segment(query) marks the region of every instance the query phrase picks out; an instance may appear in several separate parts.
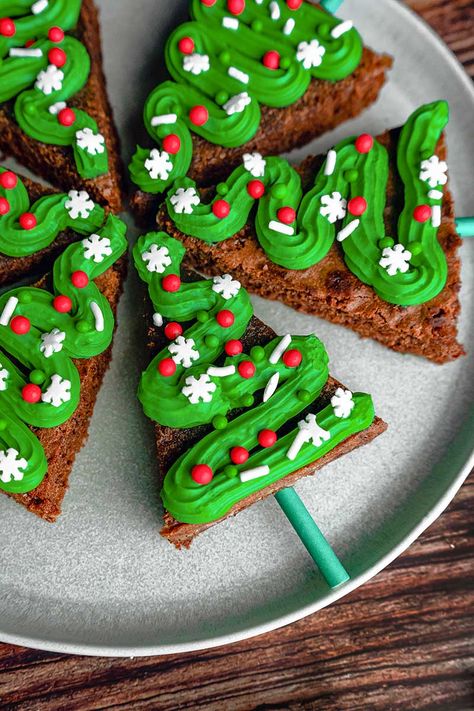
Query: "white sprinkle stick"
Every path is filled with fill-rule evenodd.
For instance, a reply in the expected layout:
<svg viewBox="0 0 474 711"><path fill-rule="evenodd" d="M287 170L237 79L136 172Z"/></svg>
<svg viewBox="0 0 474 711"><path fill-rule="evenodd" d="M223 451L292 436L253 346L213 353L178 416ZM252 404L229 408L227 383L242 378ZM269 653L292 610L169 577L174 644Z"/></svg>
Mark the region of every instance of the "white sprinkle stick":
<svg viewBox="0 0 474 711"><path fill-rule="evenodd" d="M291 342L291 335L288 334L283 337L279 343L275 348L271 354L269 358L269 362L274 365L277 363L290 344Z"/></svg>
<svg viewBox="0 0 474 711"><path fill-rule="evenodd" d="M267 384L264 391L263 396L263 403L267 402L275 392L278 386L279 380L279 373L277 372L272 375Z"/></svg>
<svg viewBox="0 0 474 711"><path fill-rule="evenodd" d="M66 108L67 104L63 101L58 101L60 102L56 102L50 106L48 110L50 114L57 115L62 109Z"/></svg>
<svg viewBox="0 0 474 711"><path fill-rule="evenodd" d="M344 241L348 237L356 230L360 223L360 219L355 219L348 223L337 235L337 240L340 242Z"/></svg>
<svg viewBox="0 0 474 711"><path fill-rule="evenodd" d="M290 236L294 235L294 228L289 225L287 225L278 221L272 220L268 226L270 230L274 231Z"/></svg>
<svg viewBox="0 0 474 711"><path fill-rule="evenodd" d="M433 189L428 192L428 196L430 199L437 200L441 200L443 196L443 192L435 189Z"/></svg>
<svg viewBox="0 0 474 711"><path fill-rule="evenodd" d="M289 35L292 33L295 26L295 21L293 18L289 18L291 19L288 19L283 27L283 32L285 35Z"/></svg>
<svg viewBox="0 0 474 711"><path fill-rule="evenodd" d="M276 20L280 19L280 8L277 1L276 0L272 0L272 1L269 6L271 19Z"/></svg>
<svg viewBox="0 0 474 711"><path fill-rule="evenodd" d="M231 365L227 366L220 367L210 366L207 370L207 375L215 377L226 377L235 374L236 370L235 365Z"/></svg>
<svg viewBox="0 0 474 711"><path fill-rule="evenodd" d="M0 325L4 326L8 326L8 325L18 303L18 299L15 297L10 297L7 302L0 317Z"/></svg>
<svg viewBox="0 0 474 711"><path fill-rule="evenodd" d="M239 27L239 21L237 18L225 17L222 20L222 24L224 28L228 29L237 30Z"/></svg>
<svg viewBox="0 0 474 711"><path fill-rule="evenodd" d="M153 323L156 327L161 327L163 324L163 318L161 314L157 312L155 312L152 317Z"/></svg>
<svg viewBox="0 0 474 711"><path fill-rule="evenodd" d="M95 326L97 332L103 332L105 327L104 317L102 311L99 306L96 302L90 302L90 308L92 313L95 319Z"/></svg>
<svg viewBox="0 0 474 711"><path fill-rule="evenodd" d="M292 461L296 458L300 451L302 447L308 440L308 433L303 430L300 430L295 437L291 446L286 455L288 459Z"/></svg>
<svg viewBox="0 0 474 711"><path fill-rule="evenodd" d="M252 469L246 470L240 473L240 479L242 483L243 483L265 476L270 473L270 469L268 465L264 465Z"/></svg>
<svg viewBox="0 0 474 711"><path fill-rule="evenodd" d="M245 84L249 84L249 75L235 67L231 66L228 69L228 75Z"/></svg>
<svg viewBox="0 0 474 711"><path fill-rule="evenodd" d="M436 205L432 206L432 226L436 228L438 228L441 224L441 206L439 205Z"/></svg>
<svg viewBox="0 0 474 711"><path fill-rule="evenodd" d="M331 32L331 36L336 39L352 29L354 23L350 20L346 20L333 28Z"/></svg>
<svg viewBox="0 0 474 711"><path fill-rule="evenodd" d="M171 113L152 117L150 122L152 127L165 124L172 124L176 123L177 119L177 114Z"/></svg>
<svg viewBox="0 0 474 711"><path fill-rule="evenodd" d="M336 166L337 155L336 150L332 149L328 151L327 156L326 163L324 171L324 175L328 176L332 175L334 171Z"/></svg>
<svg viewBox="0 0 474 711"><path fill-rule="evenodd" d="M39 48L11 48L9 51L9 56L14 57L22 57L27 58L42 57L44 52Z"/></svg>
<svg viewBox="0 0 474 711"><path fill-rule="evenodd" d="M31 8L31 12L34 14L38 14L40 13L47 8L48 4L48 0L38 0L32 4Z"/></svg>

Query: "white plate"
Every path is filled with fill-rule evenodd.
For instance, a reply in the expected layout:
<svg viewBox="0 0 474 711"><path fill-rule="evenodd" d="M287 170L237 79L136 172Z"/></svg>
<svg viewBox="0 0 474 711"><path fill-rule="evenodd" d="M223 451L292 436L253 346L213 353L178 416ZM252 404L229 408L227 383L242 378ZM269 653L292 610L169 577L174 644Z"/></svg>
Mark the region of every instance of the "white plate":
<svg viewBox="0 0 474 711"><path fill-rule="evenodd" d="M141 310L143 290L132 273L120 310L120 323L112 366L98 401L88 443L77 460L61 519L55 526L39 521L5 497L0 497L0 640L55 651L101 655L147 655L185 651L228 643L282 626L322 608L367 580L402 552L443 510L469 472L474 423L468 418L474 382L472 356L441 367L419 358L396 354L347 330L256 298L256 313L280 332L316 333L325 341L333 364L332 372L350 387L373 393L378 413L391 424L388 432L370 445L326 467L318 476L299 482L297 489L352 575L350 583L330 592L272 498L255 506L199 538L189 552L177 552L158 535L160 513L151 428L142 415L134 394L145 356ZM474 157L474 99L471 83L448 50L419 19L393 0L346 0L341 16L353 18L370 46L393 53L397 62L379 103L366 114L314 144L312 151L330 146L338 137L364 130L375 132L402 122L417 105L431 99L448 98L453 112L449 129L450 164L458 214L474 214ZM185 14L186 3L151 0L101 0L106 70L112 99L128 157L132 149L145 96L162 73L161 39ZM473 241L464 243L461 339L473 351Z"/></svg>

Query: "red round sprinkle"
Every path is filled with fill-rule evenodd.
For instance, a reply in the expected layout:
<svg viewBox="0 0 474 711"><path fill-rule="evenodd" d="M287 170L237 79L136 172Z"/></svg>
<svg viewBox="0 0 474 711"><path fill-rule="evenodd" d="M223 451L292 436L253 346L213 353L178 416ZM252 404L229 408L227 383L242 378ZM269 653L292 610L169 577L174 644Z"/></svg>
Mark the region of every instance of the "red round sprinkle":
<svg viewBox="0 0 474 711"><path fill-rule="evenodd" d="M16 187L18 180L16 174L11 171L4 171L0 176L0 185L5 189L12 189Z"/></svg>
<svg viewBox="0 0 474 711"><path fill-rule="evenodd" d="M169 274L162 279L161 284L163 289L168 292L176 292L180 289L181 281L180 277L176 274Z"/></svg>
<svg viewBox="0 0 474 711"><path fill-rule="evenodd" d="M272 50L266 52L262 58L262 62L264 66L272 70L278 69L280 65L280 54L276 51Z"/></svg>
<svg viewBox="0 0 474 711"><path fill-rule="evenodd" d="M245 0L227 0L227 5L229 12L235 15L239 15L240 14L244 11L245 7Z"/></svg>
<svg viewBox="0 0 474 711"><path fill-rule="evenodd" d="M50 41L57 43L61 42L64 38L64 34L63 30L59 27L55 26L50 28L48 32L48 37Z"/></svg>
<svg viewBox="0 0 474 711"><path fill-rule="evenodd" d="M57 47L53 47L48 52L48 57L49 63L54 65L58 67L62 67L66 61L66 53L61 49Z"/></svg>
<svg viewBox="0 0 474 711"><path fill-rule="evenodd" d="M255 365L250 361L242 361L238 366L238 371L241 377L248 379L254 376L256 371Z"/></svg>
<svg viewBox="0 0 474 711"><path fill-rule="evenodd" d="M209 117L209 113L206 107L201 105L197 105L192 107L189 113L189 118L192 123L197 126L204 125L207 121Z"/></svg>
<svg viewBox="0 0 474 711"><path fill-rule="evenodd" d="M279 221L285 224L290 224L294 222L296 218L296 213L294 209L290 207L286 206L279 209L277 213L277 218L278 216Z"/></svg>
<svg viewBox="0 0 474 711"><path fill-rule="evenodd" d="M71 126L75 122L76 118L75 112L69 108L64 108L58 112L58 120L61 125L67 126Z"/></svg>
<svg viewBox="0 0 474 711"><path fill-rule="evenodd" d="M53 305L54 309L60 313L68 313L72 308L72 300L68 296L62 295L57 295L53 301Z"/></svg>
<svg viewBox="0 0 474 711"><path fill-rule="evenodd" d="M6 215L10 210L10 205L8 201L4 198L0 196L0 215Z"/></svg>
<svg viewBox="0 0 474 711"><path fill-rule="evenodd" d="M216 316L216 320L219 325L224 328L230 328L233 324L235 319L234 314L229 310L225 309L218 312Z"/></svg>
<svg viewBox="0 0 474 711"><path fill-rule="evenodd" d="M205 6L209 7L213 6L216 2L218 0L201 0L201 4L205 5Z"/></svg>
<svg viewBox="0 0 474 711"><path fill-rule="evenodd" d="M230 211L230 207L229 203L224 200L220 199L214 202L212 206L212 210L214 215L220 219L227 217Z"/></svg>
<svg viewBox="0 0 474 711"><path fill-rule="evenodd" d="M193 467L191 471L191 476L193 480L197 483L202 485L206 485L210 483L213 477L213 471L208 465L204 464L198 464Z"/></svg>
<svg viewBox="0 0 474 711"><path fill-rule="evenodd" d="M160 374L165 377L169 377L173 375L176 371L176 365L172 358L165 358L159 362L157 367Z"/></svg>
<svg viewBox="0 0 474 711"><path fill-rule="evenodd" d="M367 207L367 202L363 196L357 196L348 201L348 210L350 214L357 216L361 215L366 211Z"/></svg>
<svg viewBox="0 0 474 711"><path fill-rule="evenodd" d="M258 441L261 446L266 448L272 446L276 443L277 439L277 435L274 431L267 429L260 431L258 437Z"/></svg>
<svg viewBox="0 0 474 711"><path fill-rule="evenodd" d="M224 347L227 355L232 356L239 355L243 350L243 346L240 340L232 339L227 342Z"/></svg>
<svg viewBox="0 0 474 711"><path fill-rule="evenodd" d="M189 37L184 37L179 40L178 44L178 48L180 52L187 55L191 54L194 50L195 46L194 41Z"/></svg>
<svg viewBox="0 0 474 711"><path fill-rule="evenodd" d="M163 138L162 146L165 151L170 154L177 154L179 151L181 146L181 142L179 138L176 134L170 134Z"/></svg>
<svg viewBox="0 0 474 711"><path fill-rule="evenodd" d="M37 226L37 221L35 215L27 212L20 215L19 220L20 225L23 229L28 230L32 229Z"/></svg>
<svg viewBox="0 0 474 711"><path fill-rule="evenodd" d="M41 398L42 392L40 386L30 383L23 387L21 393L22 393L22 397L25 402L33 404L39 402Z"/></svg>
<svg viewBox="0 0 474 711"><path fill-rule="evenodd" d="M286 0L287 5L290 10L297 10L302 4L303 0Z"/></svg>
<svg viewBox="0 0 474 711"><path fill-rule="evenodd" d="M89 282L89 277L84 271L78 270L73 272L71 276L71 281L73 285L77 288L85 288Z"/></svg>
<svg viewBox="0 0 474 711"><path fill-rule="evenodd" d="M245 463L249 457L249 453L246 448L239 446L235 446L230 451L230 457L232 462L237 465Z"/></svg>
<svg viewBox="0 0 474 711"><path fill-rule="evenodd" d="M16 31L15 23L9 18L0 18L0 35L7 36L5 37L10 37L14 35Z"/></svg>
<svg viewBox="0 0 474 711"><path fill-rule="evenodd" d="M247 191L252 198L258 199L264 195L265 191L265 187L263 182L259 180L251 180L247 185Z"/></svg>
<svg viewBox="0 0 474 711"><path fill-rule="evenodd" d="M179 336L183 334L183 328L179 323L175 322L169 322L165 327L164 331L165 335L169 340L173 340Z"/></svg>
<svg viewBox="0 0 474 711"><path fill-rule="evenodd" d="M287 367L295 367L299 366L302 360L302 355L300 351L296 349L291 349L286 351L283 355L282 359L284 363Z"/></svg>
<svg viewBox="0 0 474 711"><path fill-rule="evenodd" d="M413 214L414 219L418 222L422 223L427 221L432 216L432 210L430 206L426 204L422 204L415 207Z"/></svg>
<svg viewBox="0 0 474 711"><path fill-rule="evenodd" d="M363 153L369 153L373 146L373 137L369 134L364 133L358 136L355 142L355 147L358 152Z"/></svg>
<svg viewBox="0 0 474 711"><path fill-rule="evenodd" d="M15 316L10 323L10 327L13 332L18 335L23 335L29 332L31 325L29 319L23 316Z"/></svg>

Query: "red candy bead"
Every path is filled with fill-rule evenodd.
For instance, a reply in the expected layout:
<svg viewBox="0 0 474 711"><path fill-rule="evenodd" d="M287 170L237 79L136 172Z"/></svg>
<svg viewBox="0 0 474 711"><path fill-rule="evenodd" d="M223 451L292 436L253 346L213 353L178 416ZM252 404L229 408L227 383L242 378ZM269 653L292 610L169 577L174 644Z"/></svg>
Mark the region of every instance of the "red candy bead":
<svg viewBox="0 0 474 711"><path fill-rule="evenodd" d="M161 284L163 289L168 292L177 292L180 288L181 284L181 280L179 276L175 274L169 274L162 279Z"/></svg>
<svg viewBox="0 0 474 711"><path fill-rule="evenodd" d="M222 219L228 216L230 211L230 206L228 202L224 200L220 199L214 202L212 206L212 210L214 215L220 219Z"/></svg>
<svg viewBox="0 0 474 711"><path fill-rule="evenodd" d="M296 218L296 213L294 209L290 207L283 207L278 210L277 215L279 221L285 224L290 224L294 222Z"/></svg>
<svg viewBox="0 0 474 711"><path fill-rule="evenodd" d="M61 42L64 38L64 34L63 30L59 27L56 26L49 29L48 33L48 37L50 41L57 43Z"/></svg>
<svg viewBox="0 0 474 711"><path fill-rule="evenodd" d="M422 223L427 221L432 216L432 210L430 206L426 204L422 204L415 207L413 214L414 219L418 222Z"/></svg>
<svg viewBox="0 0 474 711"><path fill-rule="evenodd" d="M195 46L194 41L189 37L184 37L179 40L178 44L178 48L181 53L188 55L193 53Z"/></svg>
<svg viewBox="0 0 474 711"><path fill-rule="evenodd" d="M261 446L266 448L272 446L276 443L277 439L277 435L274 431L267 429L260 431L258 437L258 441Z"/></svg>
<svg viewBox="0 0 474 711"><path fill-rule="evenodd" d="M169 340L173 340L179 336L183 334L183 328L179 323L175 322L169 322L165 327L164 331L165 335Z"/></svg>
<svg viewBox="0 0 474 711"><path fill-rule="evenodd" d="M69 108L64 108L58 112L58 120L61 125L67 126L71 126L75 122L76 118L75 112Z"/></svg>
<svg viewBox="0 0 474 711"><path fill-rule="evenodd" d="M62 67L66 62L66 53L61 48L53 47L48 52L48 57L49 63L54 65L57 67Z"/></svg>
<svg viewBox="0 0 474 711"><path fill-rule="evenodd" d="M35 44L35 40L31 39L25 42L25 47L28 48Z"/></svg>
<svg viewBox="0 0 474 711"><path fill-rule="evenodd" d="M250 361L242 361L238 366L238 371L241 377L248 379L254 376L256 371L255 365Z"/></svg>
<svg viewBox="0 0 474 711"><path fill-rule="evenodd" d="M303 0L286 0L287 7L291 10L297 10L302 4Z"/></svg>
<svg viewBox="0 0 474 711"><path fill-rule="evenodd" d="M235 318L233 313L229 310L225 309L218 312L216 316L216 320L219 325L224 328L228 328L232 326L234 322Z"/></svg>
<svg viewBox="0 0 474 711"><path fill-rule="evenodd" d="M0 196L0 215L6 215L10 210L10 205L8 201L4 198Z"/></svg>
<svg viewBox="0 0 474 711"><path fill-rule="evenodd" d="M227 0L227 7L230 13L237 15L241 14L244 11L245 7L245 0Z"/></svg>
<svg viewBox="0 0 474 711"><path fill-rule="evenodd" d="M218 0L201 0L201 4L205 5L205 6L209 7L213 6L216 2Z"/></svg>
<svg viewBox="0 0 474 711"><path fill-rule="evenodd" d="M363 196L357 196L348 201L348 209L349 213L355 216L360 216L366 211L367 207L367 202Z"/></svg>
<svg viewBox="0 0 474 711"><path fill-rule="evenodd" d="M291 349L286 351L283 355L282 359L284 363L287 367L295 367L299 366L302 360L302 355L300 351L296 349Z"/></svg>
<svg viewBox="0 0 474 711"><path fill-rule="evenodd" d="M20 215L19 220L20 225L23 229L28 230L32 229L37 226L37 221L35 215L27 212Z"/></svg>
<svg viewBox="0 0 474 711"><path fill-rule="evenodd" d="M280 54L276 51L271 50L265 53L262 60L263 65L267 68L274 70L278 69L280 65Z"/></svg>
<svg viewBox="0 0 474 711"><path fill-rule="evenodd" d="M192 123L197 126L204 125L207 121L209 117L209 113L206 107L201 105L197 105L192 107L189 113L189 118Z"/></svg>
<svg viewBox="0 0 474 711"><path fill-rule="evenodd" d="M237 465L245 463L249 457L249 453L246 448L239 446L235 446L230 451L230 457L232 462Z"/></svg>
<svg viewBox="0 0 474 711"><path fill-rule="evenodd" d="M247 185L247 191L250 196L255 199L262 197L265 192L265 187L263 182L259 180L251 180Z"/></svg>
<svg viewBox="0 0 474 711"><path fill-rule="evenodd" d="M62 295L57 295L53 301L53 305L54 309L60 313L68 313L72 308L72 300L68 296Z"/></svg>
<svg viewBox="0 0 474 711"><path fill-rule="evenodd" d="M373 146L373 137L369 134L364 133L364 134L359 135L355 142L355 147L358 152L363 153L369 153Z"/></svg>
<svg viewBox="0 0 474 711"><path fill-rule="evenodd" d="M176 134L170 134L163 138L162 146L165 151L170 154L177 154L181 147L181 142L179 138Z"/></svg>
<svg viewBox="0 0 474 711"><path fill-rule="evenodd" d="M0 185L5 189L12 189L16 187L18 180L16 174L11 171L4 171L0 176Z"/></svg>
<svg viewBox="0 0 474 711"><path fill-rule="evenodd" d="M42 393L40 386L30 383L23 387L21 392L23 400L28 403L34 404L40 401Z"/></svg>
<svg viewBox="0 0 474 711"><path fill-rule="evenodd" d="M165 377L169 377L173 375L176 371L176 365L172 358L165 358L159 362L157 367L160 374Z"/></svg>
<svg viewBox="0 0 474 711"><path fill-rule="evenodd" d="M84 288L88 285L89 281L89 276L83 271L79 270L72 273L71 277L71 281L74 287L79 288Z"/></svg>
<svg viewBox="0 0 474 711"><path fill-rule="evenodd" d="M7 37L11 37L15 34L16 30L15 23L9 18L0 18L0 34Z"/></svg>
<svg viewBox="0 0 474 711"><path fill-rule="evenodd" d="M191 476L193 480L197 483L202 485L206 485L210 483L213 477L213 471L208 465L204 464L198 464L193 467L191 471Z"/></svg>
<svg viewBox="0 0 474 711"><path fill-rule="evenodd" d="M24 335L30 331L31 325L29 319L23 316L15 316L10 323L10 327L13 332L18 335Z"/></svg>
<svg viewBox="0 0 474 711"><path fill-rule="evenodd" d="M234 339L228 341L224 346L226 354L230 356L235 356L240 354L243 350L243 346L240 340Z"/></svg>

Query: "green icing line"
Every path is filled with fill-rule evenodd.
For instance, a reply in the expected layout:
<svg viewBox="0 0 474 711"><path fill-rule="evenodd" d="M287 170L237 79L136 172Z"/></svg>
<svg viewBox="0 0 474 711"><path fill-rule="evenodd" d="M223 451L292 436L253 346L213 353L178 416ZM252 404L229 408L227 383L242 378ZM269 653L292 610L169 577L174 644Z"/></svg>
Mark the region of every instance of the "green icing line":
<svg viewBox="0 0 474 711"><path fill-rule="evenodd" d="M433 156L442 132L448 120L448 104L442 100L421 107L410 116L401 133L397 151L398 170L405 187L405 204L399 220L399 248L392 238L385 236L384 213L389 166L388 152L382 144L374 140L372 149L367 154L357 151L354 138L347 139L336 145L332 152L335 163L331 171L329 155L315 178L313 187L304 195L299 174L283 158L267 157L262 167L250 175L245 164L234 170L225 183L218 186L218 194L210 204L201 203L185 208L175 203L184 190L187 195L199 197L195 182L186 177L177 179L166 200L168 212L180 231L211 243L220 242L238 233L248 221L256 200L249 193L246 186L257 177L264 184L265 194L259 199L254 221L257 238L270 260L288 269L306 269L321 261L326 255L336 239L340 240L347 266L361 281L373 287L377 294L388 302L405 306L427 302L444 288L447 276L446 258L437 238L438 228L435 221L435 211L440 210L441 198L430 195L430 189L442 190L442 186L421 177L421 164ZM294 208L297 219L290 227L291 234L283 234L271 227L273 222L279 222L277 212L283 206ZM325 213L327 198L335 197L342 203L344 218L331 221ZM346 208L346 202L359 195L365 198L368 207L361 216L353 216ZM414 208L425 203L433 209L433 218L421 223L414 219ZM401 263L395 271L383 263L388 249L390 260L398 260L397 250L408 249L406 264ZM218 218L212 211L213 202L224 198L231 208L226 218ZM357 227L351 234L343 238L348 225Z"/></svg>
<svg viewBox="0 0 474 711"><path fill-rule="evenodd" d="M25 133L39 141L49 144L63 146L72 146L78 172L83 178L90 179L106 173L108 169L108 155L103 139L92 139L92 149L82 143L84 129L87 134L100 135L96 121L84 111L74 108L75 120L71 126L61 125L53 106L59 102L66 103L82 89L88 80L90 69L90 59L87 51L80 41L67 35L60 43L48 40L48 30L53 27L60 27L63 31L74 30L77 24L81 6L81 0L51 0L43 11L36 14L30 14L32 2L18 1L1 3L0 16L10 15L15 24L15 34L11 37L0 36L0 103L16 99L14 107L16 120ZM38 85L40 72L57 72L58 83L46 90L41 90ZM58 47L66 53L66 62L61 68L49 64L48 50ZM24 49L25 42L36 40L28 49L41 51L41 56L10 56L10 49Z"/></svg>
<svg viewBox="0 0 474 711"><path fill-rule="evenodd" d="M205 523L222 517L235 503L300 468L317 460L349 436L370 426L375 415L370 395L354 394L354 408L346 419L336 416L332 405L315 413L318 425L330 433L330 439L317 446L306 442L291 461L286 455L301 428L286 433L288 421L303 411L319 396L328 379L328 356L322 343L314 336L297 336L292 338L290 348L300 351L303 362L296 368L287 367L281 357L273 364L269 358L282 339L276 338L264 347L255 347L247 354L223 357L225 344L230 340L240 339L247 329L253 311L247 292L236 283L233 295L218 293L222 286L219 278L182 284L177 292L165 291L162 280L172 274L178 276L185 250L181 243L160 231L140 237L134 248L134 259L140 277L147 283L155 311L168 319L187 322L183 336L188 342L192 339L196 356L194 362L182 363L176 356L173 343L166 347L156 356L142 376L138 393L146 414L161 425L185 429L212 422L215 429L185 453L171 468L165 478L162 495L165 507L180 522ZM182 390L188 386L190 378L199 379L204 377L211 383L212 398L194 403ZM264 450L259 446L257 436L262 429L280 430L286 428L273 447ZM192 467L204 463L215 472L212 481L206 485L197 484L191 477ZM235 446L245 447L251 454L246 464L230 468L229 450ZM241 471L269 465L270 473L252 481L240 481ZM171 376L160 375L158 364L174 356L177 371ZM220 326L215 317L223 309L232 311L235 319L230 328ZM263 403L262 392L276 372L279 376L278 389ZM238 364L250 360L257 368L253 377L245 378L238 373ZM216 363L221 367L235 366L235 372L222 376L207 370ZM237 408L245 410L228 424L225 417Z"/></svg>
<svg viewBox="0 0 474 711"><path fill-rule="evenodd" d="M131 179L143 190L159 194L178 177L186 174L192 160L192 142L191 131L211 142L226 147L242 146L255 135L260 123L260 105L286 108L304 95L312 78L338 81L350 75L360 63L362 52L362 40L355 29L349 29L339 36L331 35L342 21L305 1L298 10L290 10L285 2L265 0L260 4L247 0L244 11L236 17L228 11L226 0L219 0L209 8L199 0L191 0L191 14L193 21L181 25L170 35L165 48L166 65L174 81L167 81L157 86L147 100L144 111L145 126L152 139L160 146L161 158L165 163L158 174L151 174L144 163L150 159L150 151L138 147L130 166ZM193 106L205 106L209 114L208 121L199 126L190 121L189 112ZM178 153L170 154L161 150L163 139L171 133L177 135L181 144ZM267 51L276 51L280 56L280 66L276 70L264 66L262 59ZM179 48L179 41L190 37L195 45L192 54L183 54ZM241 105L232 114L227 107L233 98L243 94ZM279 16L272 19L272 8L277 5ZM310 49L304 43L314 42ZM236 29L227 25L238 23Z"/></svg>

